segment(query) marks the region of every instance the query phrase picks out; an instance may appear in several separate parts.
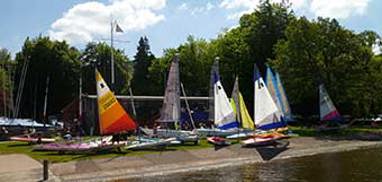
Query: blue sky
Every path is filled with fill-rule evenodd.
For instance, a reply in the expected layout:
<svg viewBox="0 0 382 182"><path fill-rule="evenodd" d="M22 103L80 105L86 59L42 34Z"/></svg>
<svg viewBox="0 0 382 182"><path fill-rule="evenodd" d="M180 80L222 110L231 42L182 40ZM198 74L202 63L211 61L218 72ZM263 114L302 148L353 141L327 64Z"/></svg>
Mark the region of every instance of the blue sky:
<svg viewBox="0 0 382 182"><path fill-rule="evenodd" d="M116 33L115 38L123 41L114 43L116 47L124 50L130 58L135 54L137 42L140 36L148 36L152 51L156 55L160 57L163 53L163 49L175 47L184 42L189 34L199 38L213 39L226 28L232 27L238 24L238 17L253 10L257 5L259 0L109 0L97 1L75 0L2 0L0 4L0 21L2 25L0 32L0 47L9 49L13 54L19 51L26 37L35 37L39 35L48 35L57 40L66 40L79 49L83 49L85 44L90 41L104 41L110 37L110 23L111 16L117 21L125 33ZM303 15L312 19L318 16L337 18L342 25L357 32L365 30L373 30L382 36L382 25L380 18L382 7L382 1L376 0L290 0L297 15ZM277 2L282 0L273 0Z"/></svg>

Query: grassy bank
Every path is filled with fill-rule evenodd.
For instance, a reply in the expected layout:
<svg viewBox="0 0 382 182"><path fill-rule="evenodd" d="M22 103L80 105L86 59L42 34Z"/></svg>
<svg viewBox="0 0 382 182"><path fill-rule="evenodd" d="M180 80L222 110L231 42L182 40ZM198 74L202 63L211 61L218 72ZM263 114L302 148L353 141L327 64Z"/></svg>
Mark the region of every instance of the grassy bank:
<svg viewBox="0 0 382 182"><path fill-rule="evenodd" d="M377 127L363 126L355 126L340 128L342 127L327 129L329 130L322 130L315 128L307 127L295 126L291 126L288 128L292 130L292 131L300 136L317 137L359 137L371 135L377 136L381 136L382 138L382 128L381 126Z"/></svg>
<svg viewBox="0 0 382 182"><path fill-rule="evenodd" d="M12 142L8 141L4 142L0 142L0 154L15 154L15 153L27 155L35 159L40 161L46 159L54 163L59 162L64 162L76 160L92 159L97 158L107 158L123 156L134 156L147 154L165 152L163 151L190 150L212 147L214 146L210 144L204 139L202 139L199 145L176 145L170 146L165 149L159 150L133 151L117 152L109 152L94 154L59 154L56 152L44 152L32 151L33 146L23 142ZM297 126L290 126L289 128L295 133L300 136L315 137L328 137L344 139L352 139L375 140L382 140L382 127L373 127L355 126L346 128L324 131L319 131L314 128L303 127ZM237 143L237 140L233 140L234 143Z"/></svg>
<svg viewBox="0 0 382 182"><path fill-rule="evenodd" d="M200 148L214 147L205 140L201 140L199 145L185 144L187 145L177 145L169 146L165 149L157 150L133 151L116 152L118 151L93 154L58 154L58 152L48 152L32 151L33 145L30 145L24 142L14 142L12 141L0 142L0 155L5 154L24 154L29 156L35 159L40 161L46 159L53 163L60 162L64 162L76 160L80 160L98 158L108 158L122 156L129 156L142 155L152 153L159 153L164 151L185 150L202 149Z"/></svg>

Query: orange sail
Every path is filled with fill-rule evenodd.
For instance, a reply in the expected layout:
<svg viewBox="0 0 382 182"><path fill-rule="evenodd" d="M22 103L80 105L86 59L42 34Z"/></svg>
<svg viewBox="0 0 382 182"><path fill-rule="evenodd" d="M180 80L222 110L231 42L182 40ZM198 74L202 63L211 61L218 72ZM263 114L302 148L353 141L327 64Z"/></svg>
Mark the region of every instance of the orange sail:
<svg viewBox="0 0 382 182"><path fill-rule="evenodd" d="M114 95L110 90L100 73L96 70L97 93L98 109L99 116L100 132L103 135L116 133L124 131L134 130L136 128L136 124L133 119L129 116L120 104Z"/></svg>

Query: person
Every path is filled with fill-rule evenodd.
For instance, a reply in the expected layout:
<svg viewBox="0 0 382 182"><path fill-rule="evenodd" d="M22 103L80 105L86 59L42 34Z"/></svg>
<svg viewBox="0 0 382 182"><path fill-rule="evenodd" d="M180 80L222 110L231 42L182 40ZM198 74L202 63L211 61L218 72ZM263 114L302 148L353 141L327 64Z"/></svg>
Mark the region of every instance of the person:
<svg viewBox="0 0 382 182"><path fill-rule="evenodd" d="M42 143L42 137L41 133L37 133L37 142L35 143L40 144Z"/></svg>
<svg viewBox="0 0 382 182"><path fill-rule="evenodd" d="M119 144L121 136L121 134L119 133L115 134L112 136L112 144L114 144L114 142L118 142L116 143Z"/></svg>

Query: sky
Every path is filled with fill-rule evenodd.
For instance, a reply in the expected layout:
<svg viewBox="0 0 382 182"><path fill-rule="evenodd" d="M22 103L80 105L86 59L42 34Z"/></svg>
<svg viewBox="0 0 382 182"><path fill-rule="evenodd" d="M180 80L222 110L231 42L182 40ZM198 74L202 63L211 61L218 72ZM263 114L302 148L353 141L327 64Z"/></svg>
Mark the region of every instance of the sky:
<svg viewBox="0 0 382 182"><path fill-rule="evenodd" d="M0 5L0 47L10 50L13 55L21 50L23 43L27 37L48 36L55 40L65 40L72 45L82 50L89 41L105 41L110 44L110 23L113 18L122 29L123 33L114 33L114 46L125 51L130 58L134 56L139 38L146 35L149 40L152 52L157 56L163 55L163 50L167 48L174 48L185 42L189 35L209 40L215 38L226 29L237 26L239 18L242 14L249 13L258 7L259 0L102 0L98 1L80 0L1 0ZM382 1L378 0L289 0L292 4L292 8L297 16L305 16L312 20L318 16L336 18L343 26L356 32L371 30L382 36L382 24L380 20L382 5ZM274 2L279 2L282 0L270 0Z"/></svg>

